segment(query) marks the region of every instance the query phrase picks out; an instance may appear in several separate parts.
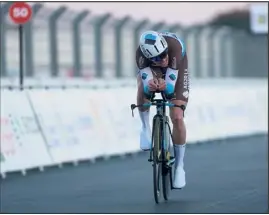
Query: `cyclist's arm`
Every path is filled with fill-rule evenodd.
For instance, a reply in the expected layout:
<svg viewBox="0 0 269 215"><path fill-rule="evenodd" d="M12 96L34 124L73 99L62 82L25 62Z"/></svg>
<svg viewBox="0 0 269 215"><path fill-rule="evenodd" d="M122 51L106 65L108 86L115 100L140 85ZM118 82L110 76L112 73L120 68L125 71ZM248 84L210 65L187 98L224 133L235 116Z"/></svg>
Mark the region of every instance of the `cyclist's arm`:
<svg viewBox="0 0 269 215"><path fill-rule="evenodd" d="M168 54L169 54L169 60L168 67L166 73L165 79L166 85L165 94L169 96L168 97L173 95L175 90L175 86L178 78L179 73L180 63L182 59L182 48L179 42L174 39L171 39L171 47Z"/></svg>
<svg viewBox="0 0 269 215"><path fill-rule="evenodd" d="M152 69L151 71L150 67L150 63L149 60L145 58L142 54L141 50L138 48L136 52L136 63L139 70L139 74L137 74L141 77L144 93L148 95L152 93L149 91L149 81L153 79Z"/></svg>
<svg viewBox="0 0 269 215"><path fill-rule="evenodd" d="M144 92L145 93L149 95L150 94L151 94L150 90L149 89L149 81L153 79L153 75L151 70L150 67L145 67L147 68L142 69L139 71L143 86Z"/></svg>

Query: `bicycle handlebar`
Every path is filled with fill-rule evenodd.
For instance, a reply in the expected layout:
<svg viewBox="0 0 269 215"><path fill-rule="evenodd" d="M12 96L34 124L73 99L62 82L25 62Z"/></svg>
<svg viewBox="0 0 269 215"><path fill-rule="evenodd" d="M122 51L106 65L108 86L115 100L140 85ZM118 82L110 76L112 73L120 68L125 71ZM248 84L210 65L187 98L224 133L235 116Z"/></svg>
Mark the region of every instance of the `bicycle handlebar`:
<svg viewBox="0 0 269 215"><path fill-rule="evenodd" d="M183 105L177 105L167 101L165 96L163 92L164 91L158 92L160 91L153 93L153 95L151 97L150 102L138 105L135 104L131 104L132 116L134 116L133 111L135 108L139 107L143 107L160 106L177 107L182 109L183 111L185 110L185 106ZM164 99L155 99L154 101L155 93L160 93L162 94L162 98Z"/></svg>
<svg viewBox="0 0 269 215"><path fill-rule="evenodd" d="M132 110L138 107L143 107L158 106L156 105L163 106L161 105L172 107L177 107L175 106L181 107L177 105L169 102L164 102L160 103L156 102L149 102L147 103L146 103L139 105L132 104L131 107Z"/></svg>

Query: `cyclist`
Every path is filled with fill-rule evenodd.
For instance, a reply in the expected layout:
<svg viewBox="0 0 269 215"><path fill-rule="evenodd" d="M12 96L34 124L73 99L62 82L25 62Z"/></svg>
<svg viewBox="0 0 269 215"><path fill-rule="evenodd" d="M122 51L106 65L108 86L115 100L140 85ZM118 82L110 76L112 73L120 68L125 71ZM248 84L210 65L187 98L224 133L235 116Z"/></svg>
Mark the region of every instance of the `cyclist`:
<svg viewBox="0 0 269 215"><path fill-rule="evenodd" d="M139 46L136 51L136 63L139 70L137 80L138 87L137 96L137 103L140 104L147 102L153 92L157 90L164 92L168 100L177 105L182 105L186 107L189 95L189 85L188 62L185 45L183 43L174 33L166 32L146 31L140 36ZM186 142L186 130L184 120L183 120L185 108L181 108L174 107L170 109L170 117L173 124L173 129L172 134L175 151L175 169L174 188L183 188L186 184L184 166L184 158ZM151 131L149 121L149 108L139 107L139 113L142 124L142 129L140 133L140 148L143 150L149 150L151 145Z"/></svg>

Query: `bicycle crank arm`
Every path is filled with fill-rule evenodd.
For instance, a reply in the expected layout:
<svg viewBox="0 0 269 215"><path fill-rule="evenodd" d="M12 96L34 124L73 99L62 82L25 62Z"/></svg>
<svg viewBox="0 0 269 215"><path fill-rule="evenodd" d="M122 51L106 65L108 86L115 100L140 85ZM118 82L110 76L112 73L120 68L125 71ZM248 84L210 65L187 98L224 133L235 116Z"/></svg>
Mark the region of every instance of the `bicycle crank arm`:
<svg viewBox="0 0 269 215"><path fill-rule="evenodd" d="M168 161L167 161L166 165L167 163L168 167L171 167L175 162L175 158L172 159Z"/></svg>

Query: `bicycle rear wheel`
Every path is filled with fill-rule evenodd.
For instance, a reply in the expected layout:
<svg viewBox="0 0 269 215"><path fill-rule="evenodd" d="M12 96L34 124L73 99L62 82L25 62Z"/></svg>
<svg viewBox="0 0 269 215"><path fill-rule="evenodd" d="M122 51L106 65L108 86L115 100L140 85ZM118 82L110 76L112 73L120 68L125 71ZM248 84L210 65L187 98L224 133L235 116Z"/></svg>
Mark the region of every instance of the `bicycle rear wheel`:
<svg viewBox="0 0 269 215"><path fill-rule="evenodd" d="M162 187L164 199L167 201L169 197L171 188L171 168L166 162L162 162ZM164 142L162 149L162 157L163 161L168 160L166 161L170 161L170 155L171 157L170 150L170 140L171 142L170 132L169 128L167 124L170 121L166 115L166 119L165 120L167 123L164 123L164 126L165 132L162 133L165 134L162 138L162 139Z"/></svg>
<svg viewBox="0 0 269 215"><path fill-rule="evenodd" d="M159 162L161 151L160 149L161 145L161 124L159 116L154 119L153 130L153 138L152 136L153 142L153 174L154 194L155 202L158 204L160 200L160 193L161 195L160 189L161 171L161 163Z"/></svg>

